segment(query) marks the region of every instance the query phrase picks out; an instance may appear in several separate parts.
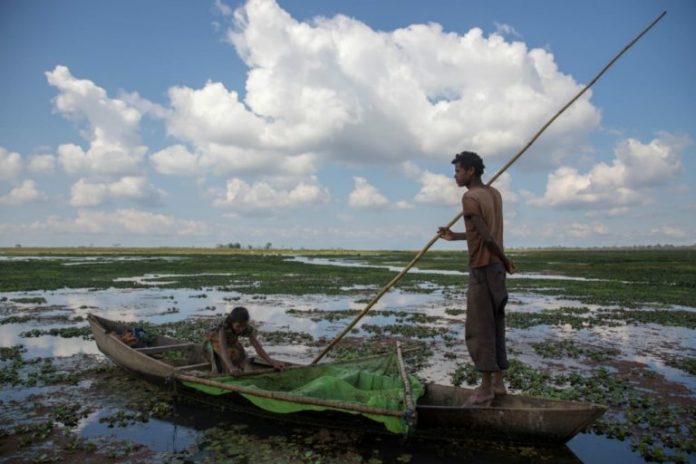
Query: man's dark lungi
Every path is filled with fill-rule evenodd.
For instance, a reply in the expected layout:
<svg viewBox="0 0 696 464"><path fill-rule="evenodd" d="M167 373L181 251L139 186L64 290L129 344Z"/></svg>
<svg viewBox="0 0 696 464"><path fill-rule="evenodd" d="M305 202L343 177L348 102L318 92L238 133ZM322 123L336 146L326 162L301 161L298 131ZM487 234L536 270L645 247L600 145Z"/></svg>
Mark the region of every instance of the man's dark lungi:
<svg viewBox="0 0 696 464"><path fill-rule="evenodd" d="M505 308L508 298L506 287L506 272L502 263L493 263L483 267L469 268L469 285L467 295L467 316L465 326L465 334L466 344L476 368L480 371L498 371L507 369L508 365L505 342Z"/></svg>

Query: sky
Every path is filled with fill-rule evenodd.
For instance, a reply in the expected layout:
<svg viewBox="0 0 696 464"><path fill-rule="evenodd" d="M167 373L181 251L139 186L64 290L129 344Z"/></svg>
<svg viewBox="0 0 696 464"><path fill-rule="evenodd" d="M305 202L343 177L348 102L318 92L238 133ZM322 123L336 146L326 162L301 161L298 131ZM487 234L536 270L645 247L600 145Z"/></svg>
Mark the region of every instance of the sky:
<svg viewBox="0 0 696 464"><path fill-rule="evenodd" d="M0 246L212 246L229 243L290 248L419 249L460 211L463 190L454 184L452 158L463 149L480 153L485 163L484 183L516 154L553 114L584 87L607 62L665 9L668 14L542 135L526 153L493 184L504 195L505 247L590 247L696 243L696 54L696 2L685 0L553 1L352 1L286 0L212 1L150 0L92 1L6 0L0 3ZM438 242L434 249L459 249L463 244Z"/></svg>

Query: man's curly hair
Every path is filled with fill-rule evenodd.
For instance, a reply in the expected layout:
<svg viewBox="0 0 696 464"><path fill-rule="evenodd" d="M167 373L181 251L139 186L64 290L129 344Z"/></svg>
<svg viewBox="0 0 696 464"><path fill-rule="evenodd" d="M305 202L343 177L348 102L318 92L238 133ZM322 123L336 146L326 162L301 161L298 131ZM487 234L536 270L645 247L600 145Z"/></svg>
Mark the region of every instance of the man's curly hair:
<svg viewBox="0 0 696 464"><path fill-rule="evenodd" d="M474 167L476 175L480 176L483 174L485 167L482 160L480 156L474 152L466 151L462 151L461 153L457 154L453 160L452 159L452 164L459 164L462 168Z"/></svg>

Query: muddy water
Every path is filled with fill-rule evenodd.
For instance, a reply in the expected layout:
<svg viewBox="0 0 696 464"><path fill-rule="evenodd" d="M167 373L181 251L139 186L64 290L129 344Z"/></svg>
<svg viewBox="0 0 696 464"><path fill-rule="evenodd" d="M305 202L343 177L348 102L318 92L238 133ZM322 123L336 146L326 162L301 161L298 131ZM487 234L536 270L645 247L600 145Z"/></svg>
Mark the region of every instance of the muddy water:
<svg viewBox="0 0 696 464"><path fill-rule="evenodd" d="M258 328L266 332L289 330L330 338L345 327L352 316L330 321L325 318L308 316L307 311L337 312L362 309L374 292L374 288L354 288L356 294L347 296L308 295L304 296L272 295L246 295L215 289L111 289L103 290L75 289L45 292L1 293L6 300L0 303L0 317L33 315L42 319L0 325L0 347L22 344L27 348L23 359L48 358L65 363L67 371L77 371L103 359L92 340L51 336L23 337L21 333L29 330L82 326L87 323L50 319L54 317L83 318L90 312L112 319L133 322L143 320L160 323L197 318L216 319L240 304L248 307ZM79 436L92 442L117 443L123 440L141 445L137 452L147 455L146 460L172 460L180 453L197 456L197 445L213 426L230 420L181 404L168 418L151 418L146 422L133 421L124 426L110 427L106 419L121 411L128 395L101 390L99 395L94 394L94 380L85 380L69 387L3 387L0 392L3 402L22 402L30 398L90 398L91 410L72 431ZM562 339L620 351L617 359L643 365L662 376L670 383L693 393L696 389L695 377L664 363L671 356L696 352L696 332L689 328L645 325L598 326L577 330L567 326L537 326L527 329L509 329L508 346L515 350L514 357L535 367L589 369L586 363L575 358L547 359L536 354L532 344L548 339ZM463 341L464 314L452 315L445 310L465 308L464 296L434 291L430 293L408 293L396 289L384 296L374 310L397 310L403 314L424 314L438 318L424 325L447 328L457 342L447 347L440 336L427 340L434 352L433 360L417 374L427 380L449 384L457 364L469 360ZM346 451L366 460L373 458L388 462L461 462L462 457L471 462L530 462L538 459L526 457L516 449L492 449L482 445L469 443L448 453L431 444L401 444L358 435L345 442ZM590 434L580 434L564 447L552 450L536 450L532 456L551 462L643 462L641 456L632 450L629 443ZM279 443L324 455L330 461L336 457L317 445L305 445L314 439L316 432L277 427L249 418L235 418L232 422L240 425L239 434L249 446L274 446ZM514 295L508 307L509 312L532 313L564 307L585 307L594 312L606 309L569 300L529 293ZM317 347L281 344L266 346L271 356L295 362L309 362L318 351ZM395 315L369 315L362 320L354 336L368 336L361 326L368 324L383 326L397 322ZM11 406L0 415L0 425L4 431L12 427L12 413L20 406ZM12 299L42 296L46 303L16 303ZM138 276L139 283L163 276ZM129 385L138 385L139 379L129 379ZM271 462L278 461L275 453Z"/></svg>

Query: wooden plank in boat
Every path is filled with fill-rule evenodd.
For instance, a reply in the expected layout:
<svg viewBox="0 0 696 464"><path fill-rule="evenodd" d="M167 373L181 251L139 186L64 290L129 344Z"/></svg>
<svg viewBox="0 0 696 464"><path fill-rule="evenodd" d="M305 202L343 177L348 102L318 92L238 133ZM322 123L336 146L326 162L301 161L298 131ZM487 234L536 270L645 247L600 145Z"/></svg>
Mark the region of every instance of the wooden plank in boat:
<svg viewBox="0 0 696 464"><path fill-rule="evenodd" d="M142 353L147 354L161 353L161 352L181 350L188 349L197 345L193 343L181 343L183 344L178 344L159 346L152 347L136 348L135 350Z"/></svg>
<svg viewBox="0 0 696 464"><path fill-rule="evenodd" d="M177 371L193 370L202 368L206 367L210 367L210 363L206 362L205 363L201 363L189 365L181 366L176 368Z"/></svg>

